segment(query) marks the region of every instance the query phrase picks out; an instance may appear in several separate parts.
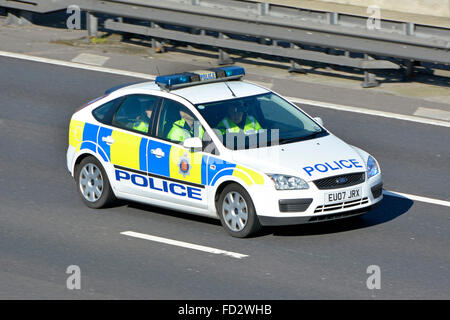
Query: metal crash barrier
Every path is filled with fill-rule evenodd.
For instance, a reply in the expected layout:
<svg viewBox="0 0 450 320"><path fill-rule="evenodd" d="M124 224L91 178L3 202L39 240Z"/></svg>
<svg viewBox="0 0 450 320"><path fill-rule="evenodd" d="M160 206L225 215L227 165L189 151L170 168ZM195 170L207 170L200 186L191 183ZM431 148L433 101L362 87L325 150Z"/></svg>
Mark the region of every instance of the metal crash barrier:
<svg viewBox="0 0 450 320"><path fill-rule="evenodd" d="M107 0L29 0L25 1L7 0L0 0L0 6L9 9L20 10L24 16L26 12L46 13L63 9L75 4L88 13L87 18L89 32L95 34L97 30L96 14L105 14L112 18L104 20L104 29L143 35L152 38L152 45L158 38L219 48L219 64L232 63L226 50L237 50L259 54L286 58L291 61L291 71L301 70L301 61L310 61L333 65L363 69L365 74L363 87L372 87L378 85L372 70L381 69L399 69L404 67L407 74L411 74L415 61L450 65L450 29L441 27L418 25L408 22L381 20L380 28L370 30L367 25L367 17L356 16L331 12L315 11L252 1L236 0L123 0L119 1Z"/></svg>

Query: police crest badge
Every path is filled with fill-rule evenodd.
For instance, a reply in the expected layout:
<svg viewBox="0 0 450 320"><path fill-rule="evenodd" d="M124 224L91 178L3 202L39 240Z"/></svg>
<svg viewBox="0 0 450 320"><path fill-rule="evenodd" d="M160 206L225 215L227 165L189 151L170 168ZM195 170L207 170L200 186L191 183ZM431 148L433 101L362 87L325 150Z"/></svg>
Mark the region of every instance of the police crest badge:
<svg viewBox="0 0 450 320"><path fill-rule="evenodd" d="M179 172L184 178L189 175L190 175L190 168L191 170L190 160L187 154L188 153L184 153L182 157L180 157L180 159L178 163Z"/></svg>

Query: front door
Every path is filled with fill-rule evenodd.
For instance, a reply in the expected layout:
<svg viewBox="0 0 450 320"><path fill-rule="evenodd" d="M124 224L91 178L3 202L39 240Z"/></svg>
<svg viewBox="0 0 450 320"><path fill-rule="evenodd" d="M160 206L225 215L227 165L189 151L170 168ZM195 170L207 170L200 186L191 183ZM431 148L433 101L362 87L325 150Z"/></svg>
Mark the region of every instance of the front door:
<svg viewBox="0 0 450 320"><path fill-rule="evenodd" d="M167 99L163 99L156 130L156 137L149 139L147 150L149 183L152 190L152 196L156 198L174 203L202 208L207 208L206 176L207 172L206 168L207 156L201 150L197 151L192 151L187 149L182 146L185 138L196 136L201 137L204 131L199 122L191 112L183 105L173 100Z"/></svg>

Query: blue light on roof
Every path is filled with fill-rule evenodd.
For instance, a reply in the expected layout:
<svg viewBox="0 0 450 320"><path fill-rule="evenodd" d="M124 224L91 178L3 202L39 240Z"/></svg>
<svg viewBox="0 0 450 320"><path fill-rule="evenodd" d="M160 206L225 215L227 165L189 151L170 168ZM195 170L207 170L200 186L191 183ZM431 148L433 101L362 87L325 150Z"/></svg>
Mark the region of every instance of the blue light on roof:
<svg viewBox="0 0 450 320"><path fill-rule="evenodd" d="M228 66L226 67L217 68L225 71L226 76L228 77L232 76L245 75L245 71L244 68L237 66Z"/></svg>
<svg viewBox="0 0 450 320"><path fill-rule="evenodd" d="M206 70L201 70L176 74L160 76L156 76L155 83L166 89L177 88L199 84L206 82L210 82L225 81L230 80L237 79L246 74L244 68L236 66L228 66L226 67L222 67L214 68Z"/></svg>
<svg viewBox="0 0 450 320"><path fill-rule="evenodd" d="M191 82L191 76L188 74L173 74L175 75L157 76L154 82L164 84L169 87L177 84L182 84Z"/></svg>

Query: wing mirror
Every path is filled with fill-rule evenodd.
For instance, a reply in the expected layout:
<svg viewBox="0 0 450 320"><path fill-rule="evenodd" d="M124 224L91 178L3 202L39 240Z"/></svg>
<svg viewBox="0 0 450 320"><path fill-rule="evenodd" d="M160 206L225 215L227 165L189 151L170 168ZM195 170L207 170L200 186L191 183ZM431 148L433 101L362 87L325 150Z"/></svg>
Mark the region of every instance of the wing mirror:
<svg viewBox="0 0 450 320"><path fill-rule="evenodd" d="M323 123L323 122L322 118L318 117L314 117L313 119L321 126L325 125Z"/></svg>
<svg viewBox="0 0 450 320"><path fill-rule="evenodd" d="M184 140L183 145L185 148L192 149L201 149L202 147L202 141L201 139L197 137L192 137L194 138L188 138Z"/></svg>

